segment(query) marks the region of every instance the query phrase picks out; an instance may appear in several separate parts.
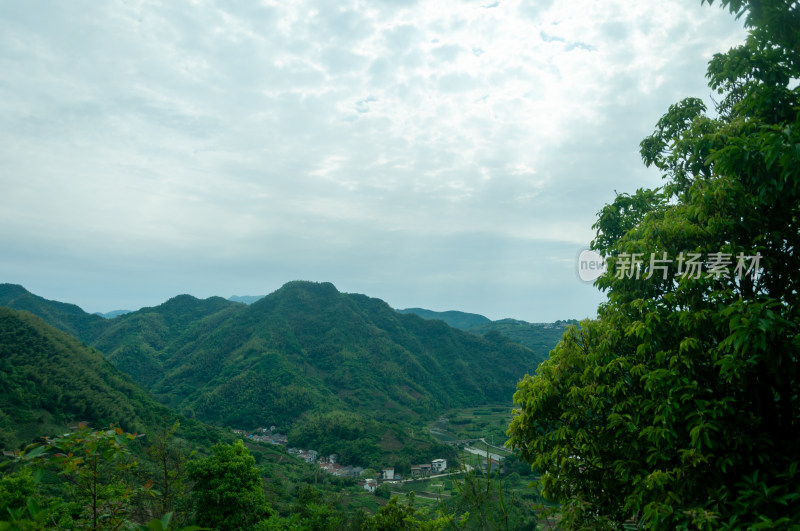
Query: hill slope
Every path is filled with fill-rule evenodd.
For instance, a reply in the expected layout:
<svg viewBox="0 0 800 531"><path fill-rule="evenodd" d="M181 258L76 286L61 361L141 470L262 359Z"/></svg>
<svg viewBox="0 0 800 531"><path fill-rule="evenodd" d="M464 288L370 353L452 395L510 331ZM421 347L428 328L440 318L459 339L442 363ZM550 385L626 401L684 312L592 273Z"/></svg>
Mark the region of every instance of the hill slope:
<svg viewBox="0 0 800 531"><path fill-rule="evenodd" d="M468 330L471 326L488 324L492 322L489 318L479 314L469 313L458 311L447 311L441 312L429 310L421 308L408 308L406 309L398 309L397 312L403 314L415 314L424 319L433 320L439 320L443 321L452 327L462 330Z"/></svg>
<svg viewBox="0 0 800 531"><path fill-rule="evenodd" d="M219 425L246 428L276 425L294 434L297 444L326 446L319 441L350 440L355 448L351 454L369 455L360 462L378 462L375 451L396 455L409 447L420 449L432 443L426 433L412 427L448 408L510 402L517 382L525 373L534 371L542 357L496 333L481 337L452 328L445 323L398 313L380 300L361 295L341 293L330 283L292 282L249 306L215 297L203 301L184 294L153 308L145 308L110 320L66 310L63 306L17 290L11 301L29 300L40 313L54 319L64 328L78 331L83 341L106 354L107 359L166 404L186 416Z"/></svg>
<svg viewBox="0 0 800 531"><path fill-rule="evenodd" d="M396 311L405 314L415 314L425 319L445 321L450 326L475 334L484 335L494 332L498 333L533 350L539 358L545 359L558 342L569 324L578 324L577 320L559 321L552 323L534 323L513 319L504 319L493 321L481 315L456 311L437 312L420 308L410 308Z"/></svg>
<svg viewBox="0 0 800 531"><path fill-rule="evenodd" d="M330 283L292 282L250 306L221 301L186 299L166 303L170 306L136 312L115 319L115 326L92 343L168 403L186 413L211 422L246 426L288 424L308 410L351 409L375 418L415 418L445 408L508 401L519 378L539 363L531 351L502 338L486 339L462 332L439 322L398 314L384 302L361 295L342 294ZM167 322L178 304L204 309L177 329Z"/></svg>
<svg viewBox="0 0 800 531"><path fill-rule="evenodd" d="M76 305L46 299L31 293L21 286L13 284L0 284L0 306L27 311L41 318L50 325L72 335L85 343L89 343L107 324L106 319L100 316L88 314Z"/></svg>
<svg viewBox="0 0 800 531"><path fill-rule="evenodd" d="M502 319L488 323L470 326L467 331L471 333L480 334L498 333L533 350L543 359L546 359L550 352L561 339L567 326L571 324L578 325L578 320L558 321L551 323L531 323L524 321L512 319Z"/></svg>
<svg viewBox="0 0 800 531"><path fill-rule="evenodd" d="M0 307L0 447L10 447L37 437L51 428L60 428L73 421L87 421L94 426L102 426L114 422L129 431L143 431L146 427L158 424L163 417L175 417L105 359L101 353L81 345L75 338L52 327L39 318L28 313Z"/></svg>

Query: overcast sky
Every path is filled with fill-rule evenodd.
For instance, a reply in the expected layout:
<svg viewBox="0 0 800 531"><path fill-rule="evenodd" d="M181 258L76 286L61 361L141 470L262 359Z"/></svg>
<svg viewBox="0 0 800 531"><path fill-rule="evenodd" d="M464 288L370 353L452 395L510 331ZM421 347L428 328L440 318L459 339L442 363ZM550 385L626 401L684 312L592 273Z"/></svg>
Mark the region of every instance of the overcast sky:
<svg viewBox="0 0 800 531"><path fill-rule="evenodd" d="M592 316L603 295L576 276L575 257L591 241L596 213L618 193L660 184L660 176L642 166L637 147L669 105L691 95L710 101L704 73L708 59L744 39L741 23L718 7L701 6L699 0L383 1L178 2L156 1L2 2L0 13L0 282L17 283L46 298L75 303L90 312L153 306L184 292L198 297L266 294L295 279L333 282L341 290L385 299L394 308L452 309L539 322Z"/></svg>

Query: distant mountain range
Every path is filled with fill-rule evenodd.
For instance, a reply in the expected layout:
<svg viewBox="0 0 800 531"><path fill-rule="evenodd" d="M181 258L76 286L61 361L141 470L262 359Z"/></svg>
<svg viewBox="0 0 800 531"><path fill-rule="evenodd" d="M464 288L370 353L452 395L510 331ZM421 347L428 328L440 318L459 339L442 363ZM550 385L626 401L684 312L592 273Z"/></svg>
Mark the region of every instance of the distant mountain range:
<svg viewBox="0 0 800 531"><path fill-rule="evenodd" d="M117 310L105 313L100 312L96 312L92 315L96 315L107 319L111 319L133 312L130 310Z"/></svg>
<svg viewBox="0 0 800 531"><path fill-rule="evenodd" d="M265 297L264 295L256 296L237 296L235 295L228 298L227 300L234 302L238 302L246 304L252 304Z"/></svg>
<svg viewBox="0 0 800 531"><path fill-rule="evenodd" d="M408 308L406 309L398 309L397 312L405 314L415 314L425 319L434 320L440 320L455 328L463 330L467 330L472 326L487 324L492 322L490 319L482 315L457 311L447 311L441 312L433 311L421 308Z"/></svg>
<svg viewBox="0 0 800 531"><path fill-rule="evenodd" d="M338 440L355 433L354 424L364 431L350 449L351 462L376 463L387 454L412 456L413 450L432 446L428 436L401 426L421 423L452 407L468 407L492 403L510 403L517 382L526 373L533 372L553 345L534 351L494 331L479 335L457 329L440 320L429 320L410 313L396 312L383 301L362 295L340 293L331 283L290 282L275 292L248 305L217 297L202 300L182 294L159 305L123 314L111 319L85 313L75 305L46 300L16 285L0 284L0 306L27 311L103 353L107 360L179 414L214 424L242 428L278 425L304 444L323 446L339 421ZM471 319L471 327L499 326L485 317L464 319L465 314L457 316L462 326ZM46 353L40 353L36 363L46 367L50 363Z"/></svg>
<svg viewBox="0 0 800 531"><path fill-rule="evenodd" d="M437 312L420 308L409 308L396 311L406 314L415 314L425 319L440 320L455 328L479 335L498 333L530 348L544 359L560 339L568 325L578 325L578 320L560 320L550 323L530 323L525 321L513 319L504 319L493 321L483 315L456 311Z"/></svg>
<svg viewBox="0 0 800 531"><path fill-rule="evenodd" d="M233 302L238 302L246 304L251 304L263 298L265 295L255 296L238 296L234 295L226 299ZM100 312L96 312L93 314L107 319L112 319L133 312L132 310L116 310L106 313Z"/></svg>

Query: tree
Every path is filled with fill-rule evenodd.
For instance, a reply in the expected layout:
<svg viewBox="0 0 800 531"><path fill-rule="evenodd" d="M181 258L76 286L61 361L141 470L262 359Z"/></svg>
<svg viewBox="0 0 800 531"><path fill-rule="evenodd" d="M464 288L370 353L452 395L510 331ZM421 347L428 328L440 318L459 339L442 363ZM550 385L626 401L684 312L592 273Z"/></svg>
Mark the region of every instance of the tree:
<svg viewBox="0 0 800 531"><path fill-rule="evenodd" d="M184 520L184 515L180 514L178 518L174 518L175 506L183 501L186 496L186 486L184 482L186 457L186 451L175 438L175 434L181 424L177 420L170 428L164 427L155 437L152 443L147 447L147 455L155 462L156 466L154 470L157 508L156 513L161 515L172 514L171 519L177 522Z"/></svg>
<svg viewBox="0 0 800 531"><path fill-rule="evenodd" d="M462 457L460 469L461 480L453 475L452 483L459 496L453 496L454 506L462 517L462 524L467 529L490 530L517 530L536 529L536 518L531 506L520 501L514 492L509 493L505 490L499 467L492 472L491 460L488 451L485 457L477 456L469 461L473 464L467 464L467 460ZM485 467L485 472L480 470Z"/></svg>
<svg viewBox="0 0 800 531"><path fill-rule="evenodd" d="M461 527L461 522L454 519L454 515L440 512L432 516L425 511L414 506L414 493L410 492L406 504L400 502L397 496L392 497L386 505L382 507L373 515L366 518L361 527L362 531L395 531L406 530L429 531L438 531L448 528L456 528Z"/></svg>
<svg viewBox="0 0 800 531"><path fill-rule="evenodd" d="M30 469L23 469L13 473L0 477L0 519L4 519L8 514L9 509L13 510L25 506L29 497L34 497L37 491L37 486Z"/></svg>
<svg viewBox="0 0 800 531"><path fill-rule="evenodd" d="M252 529L257 523L271 514L266 502L259 472L255 465L254 459L241 440L237 440L231 445L221 443L213 446L211 456L187 462L187 473L189 478L194 481L193 493L196 502L197 518L200 523L222 530Z"/></svg>
<svg viewBox="0 0 800 531"><path fill-rule="evenodd" d="M17 453L15 461L23 465L21 470L4 478L1 483L11 482L27 496L25 507L7 508L11 522L0 522L0 529L7 528L41 529L48 528L90 529L119 529L126 525L134 496L143 489L135 487L129 482L125 472L137 465L128 449L129 442L137 438L137 434L129 434L114 426L104 430L91 430L84 422L73 432L54 438L45 437L43 442L34 443ZM35 479L47 470L56 472L63 482L58 488L68 501L53 497L45 499L30 494L36 487ZM40 506L38 501L45 501L47 506ZM28 474L32 469L36 470L33 475Z"/></svg>
<svg viewBox="0 0 800 531"><path fill-rule="evenodd" d="M713 58L708 65L709 85L721 95L712 117L699 99L688 98L672 106L641 145L642 160L664 172L664 187L621 195L600 211L593 246L608 260L609 271L595 282L609 297L598 311L598 319L570 328L533 377L526 375L513 399L520 406L509 428L510 443L542 474L543 494L562 502L563 523L569 527L618 528L629 519L646 528L786 528L800 520L800 446L800 397L798 393L800 300L800 100L800 12L797 3L727 0L720 3L745 20L749 33L745 43Z"/></svg>

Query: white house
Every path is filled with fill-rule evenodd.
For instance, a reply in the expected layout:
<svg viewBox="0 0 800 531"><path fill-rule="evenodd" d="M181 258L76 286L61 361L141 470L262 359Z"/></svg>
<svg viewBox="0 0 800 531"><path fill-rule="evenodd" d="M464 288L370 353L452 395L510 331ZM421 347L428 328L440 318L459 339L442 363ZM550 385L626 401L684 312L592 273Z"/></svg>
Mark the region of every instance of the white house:
<svg viewBox="0 0 800 531"><path fill-rule="evenodd" d="M394 469L392 468L384 468L382 474L382 478L385 480L393 480L394 478Z"/></svg>
<svg viewBox="0 0 800 531"><path fill-rule="evenodd" d="M431 468L433 473L442 473L447 469L447 464L445 459L434 459L431 463Z"/></svg>
<svg viewBox="0 0 800 531"><path fill-rule="evenodd" d="M377 480L373 479L368 479L361 483L359 484L363 484L363 488L371 493L374 493L378 485L377 484Z"/></svg>

